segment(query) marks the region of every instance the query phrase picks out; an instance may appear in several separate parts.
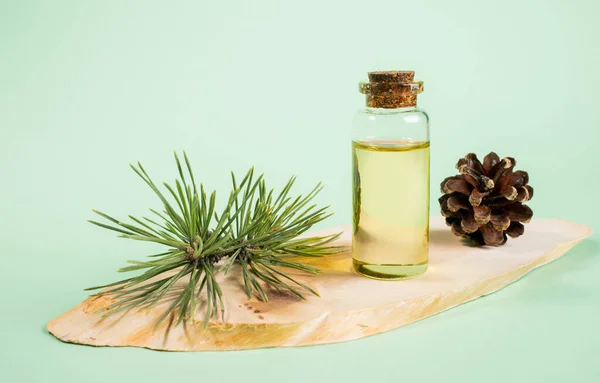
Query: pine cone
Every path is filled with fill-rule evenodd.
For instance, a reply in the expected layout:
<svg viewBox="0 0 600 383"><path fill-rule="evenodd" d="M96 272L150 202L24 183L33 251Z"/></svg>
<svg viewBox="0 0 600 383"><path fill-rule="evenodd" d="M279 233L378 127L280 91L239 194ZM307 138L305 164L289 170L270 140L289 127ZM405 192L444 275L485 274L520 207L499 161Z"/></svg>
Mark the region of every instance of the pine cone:
<svg viewBox="0 0 600 383"><path fill-rule="evenodd" d="M484 159L483 164L478 160L475 154L470 153L458 161L456 167L461 174L444 179L441 184L441 190L444 195L439 198L442 213L454 234L471 240L478 245L500 246L506 243L507 235L513 238L519 237L524 231L523 223L529 222L533 214L532 210L523 203L533 198L533 188L528 185L529 177L526 171L513 171L516 161L510 157L500 159L496 153L491 152Z"/></svg>

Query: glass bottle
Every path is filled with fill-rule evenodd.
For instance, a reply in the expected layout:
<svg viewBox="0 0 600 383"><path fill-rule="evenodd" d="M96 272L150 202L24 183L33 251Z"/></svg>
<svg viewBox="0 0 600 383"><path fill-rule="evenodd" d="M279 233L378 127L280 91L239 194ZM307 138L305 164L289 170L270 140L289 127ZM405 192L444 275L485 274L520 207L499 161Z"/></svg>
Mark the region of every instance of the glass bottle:
<svg viewBox="0 0 600 383"><path fill-rule="evenodd" d="M414 71L368 72L369 82L360 83L360 92L366 95L366 107L358 111L353 120L352 141L353 165L353 239L352 252L354 269L363 276L385 280L396 280L412 278L424 274L428 265L429 235L429 211L430 157L429 118L425 112L417 108L417 95L423 91L423 83L414 81Z"/></svg>

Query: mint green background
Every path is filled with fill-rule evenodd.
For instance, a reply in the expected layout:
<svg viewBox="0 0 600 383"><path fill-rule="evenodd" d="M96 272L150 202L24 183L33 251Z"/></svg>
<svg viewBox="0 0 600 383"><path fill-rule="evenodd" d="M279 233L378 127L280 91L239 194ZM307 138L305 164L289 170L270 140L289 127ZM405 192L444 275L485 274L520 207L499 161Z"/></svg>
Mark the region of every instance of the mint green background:
<svg viewBox="0 0 600 383"><path fill-rule="evenodd" d="M527 382L591 382L600 379L598 322L600 318L600 236L596 233L564 257L497 293L395 331L352 342L327 346L235 352L169 353L130 348L95 348L61 343L45 332L45 323L87 297L82 288L112 280L125 260L142 256L153 249L122 240L87 223L93 207L121 216L157 206L157 202L127 165L139 159L157 180L172 180L175 174L172 150L187 150L203 183L226 193L229 170L243 171L253 164L277 187L295 173L300 193L323 179L327 187L317 199L337 212L326 225L350 222L349 124L354 111L364 103L356 88L370 70L414 69L426 88L418 103L432 116L432 210L437 213L437 186L442 178L453 173L456 160L471 150L483 155L490 150L517 158L518 166L529 171L536 194L531 204L537 217L558 217L598 228L598 151L600 69L599 8L597 1L353 1L7 1L0 2L0 226L0 379L5 382L257 381L300 382L312 381Z"/></svg>

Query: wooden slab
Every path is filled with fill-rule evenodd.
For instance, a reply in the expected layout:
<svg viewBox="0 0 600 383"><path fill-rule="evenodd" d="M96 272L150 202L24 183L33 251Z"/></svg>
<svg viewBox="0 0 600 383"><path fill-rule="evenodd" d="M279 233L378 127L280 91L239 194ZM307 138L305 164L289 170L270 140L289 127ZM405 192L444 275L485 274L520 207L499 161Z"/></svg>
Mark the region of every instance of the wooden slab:
<svg viewBox="0 0 600 383"><path fill-rule="evenodd" d="M358 276L351 270L351 255L347 253L324 259L315 259L310 262L323 270L319 276L304 276L303 280L315 288L322 297L309 297L307 301L300 301L291 296L271 293L269 303L247 298L242 289L239 274L233 270L225 278L221 277L225 298L224 322L211 323L206 331L202 327L202 313L198 311L196 323L188 322L186 326L168 326L166 321L153 333L154 323L169 302L165 302L156 308L130 313L120 318L115 317L102 320L93 312L112 302L108 297L89 298L69 311L50 321L47 330L62 341L98 346L132 346L177 351L227 350L314 345L352 340L391 330L419 320L493 292L519 279L533 269L558 258L591 233L591 229L581 225L554 219L535 219L527 225L525 235L499 248L468 248L449 232L441 217L432 217L431 230L430 267L423 277L405 281L376 281ZM330 229L323 232L346 230L340 243L349 244L351 226Z"/></svg>

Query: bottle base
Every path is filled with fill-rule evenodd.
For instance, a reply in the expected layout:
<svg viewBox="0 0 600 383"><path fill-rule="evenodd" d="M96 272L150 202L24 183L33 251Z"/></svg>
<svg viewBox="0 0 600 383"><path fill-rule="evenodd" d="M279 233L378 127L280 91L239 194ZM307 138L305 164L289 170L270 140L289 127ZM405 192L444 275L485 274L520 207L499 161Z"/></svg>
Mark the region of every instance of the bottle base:
<svg viewBox="0 0 600 383"><path fill-rule="evenodd" d="M428 262L424 262L419 264L408 264L404 265L388 264L370 264L354 259L353 260L353 267L356 272L361 275L372 279L383 280L404 280L418 277L424 274L428 266Z"/></svg>

